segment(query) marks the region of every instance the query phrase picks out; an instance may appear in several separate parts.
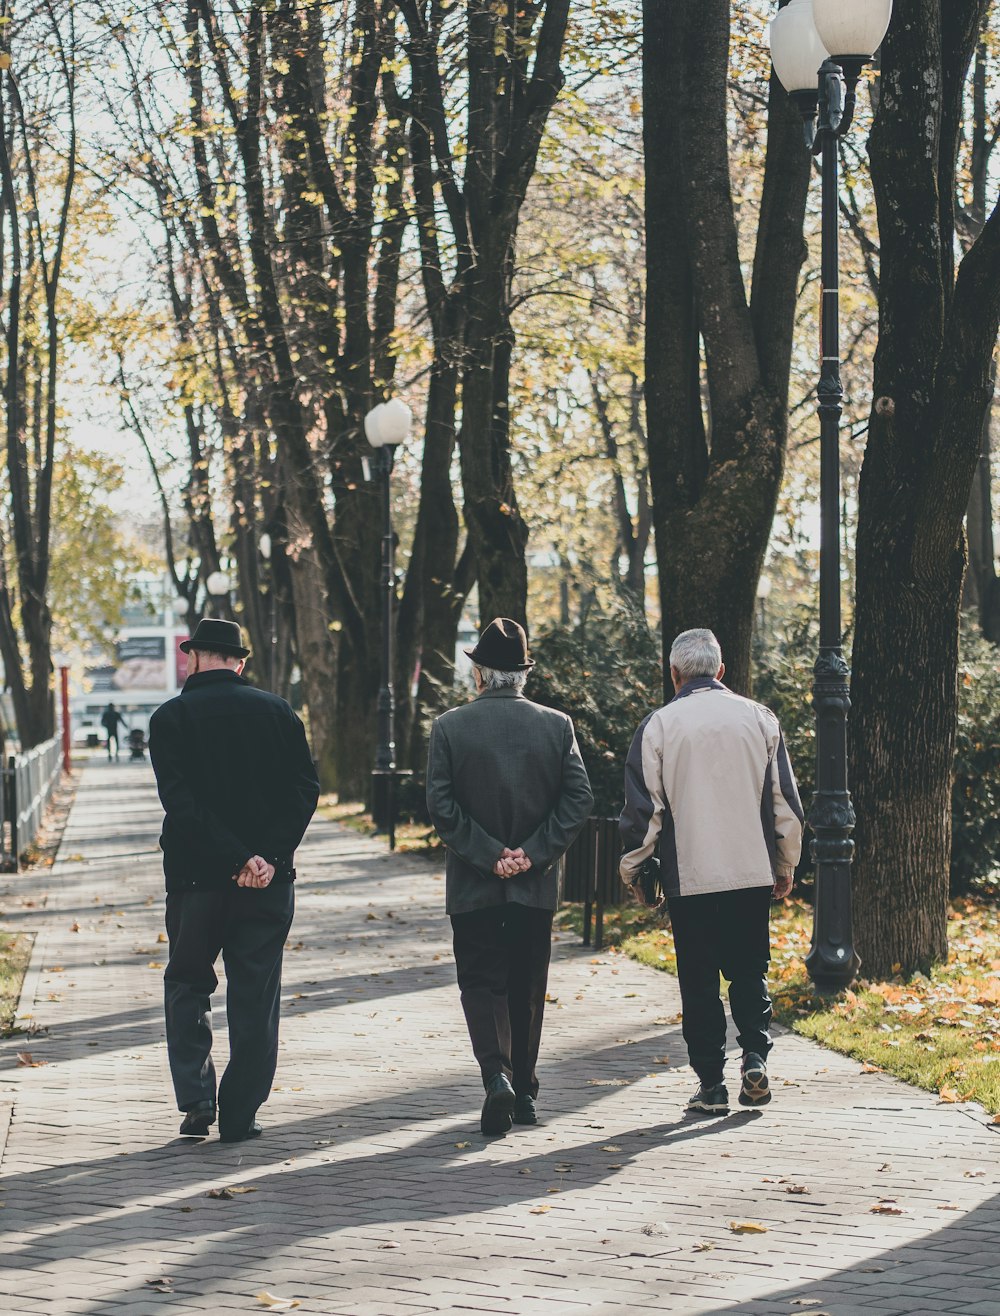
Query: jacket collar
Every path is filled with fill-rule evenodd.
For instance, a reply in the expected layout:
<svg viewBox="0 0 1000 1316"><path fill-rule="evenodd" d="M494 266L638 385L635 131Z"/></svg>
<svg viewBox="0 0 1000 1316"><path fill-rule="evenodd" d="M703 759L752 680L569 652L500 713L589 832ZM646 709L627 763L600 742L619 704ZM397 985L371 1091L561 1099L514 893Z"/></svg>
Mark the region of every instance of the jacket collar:
<svg viewBox="0 0 1000 1316"><path fill-rule="evenodd" d="M728 690L725 685L713 678L707 677L697 677L685 683L670 702L707 689L720 690Z"/></svg>
<svg viewBox="0 0 1000 1316"><path fill-rule="evenodd" d="M231 669L218 668L202 672L198 672L186 678L182 691L209 685L228 683L234 681L242 685L248 685L247 680Z"/></svg>
<svg viewBox="0 0 1000 1316"><path fill-rule="evenodd" d="M525 698L522 692L516 690L512 687L499 687L501 688L487 689L482 691L477 697L477 699L495 698Z"/></svg>

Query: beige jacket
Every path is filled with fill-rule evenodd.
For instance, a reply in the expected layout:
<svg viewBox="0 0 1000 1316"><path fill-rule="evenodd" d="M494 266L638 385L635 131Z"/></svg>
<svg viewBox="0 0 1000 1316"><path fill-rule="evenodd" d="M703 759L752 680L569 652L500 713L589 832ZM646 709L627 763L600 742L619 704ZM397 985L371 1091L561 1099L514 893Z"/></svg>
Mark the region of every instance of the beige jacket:
<svg viewBox="0 0 1000 1316"><path fill-rule="evenodd" d="M804 814L777 718L769 709L734 693L710 678L699 678L686 684L672 701L646 718L637 731L626 763L626 801L619 823L625 853L619 866L622 879L630 885L658 844L662 883L667 896L699 894L773 884L775 877L790 875L800 859Z"/></svg>

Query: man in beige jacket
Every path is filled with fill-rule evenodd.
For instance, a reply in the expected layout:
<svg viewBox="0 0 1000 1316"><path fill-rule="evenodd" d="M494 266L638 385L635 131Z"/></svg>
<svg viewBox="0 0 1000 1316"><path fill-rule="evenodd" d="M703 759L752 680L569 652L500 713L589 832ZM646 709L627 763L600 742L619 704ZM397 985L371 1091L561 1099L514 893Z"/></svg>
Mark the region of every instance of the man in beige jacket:
<svg viewBox="0 0 1000 1316"><path fill-rule="evenodd" d="M722 1115L728 1111L728 1092L723 1082L727 1025L719 990L719 973L729 981L730 1006L742 1053L740 1104L757 1107L770 1101L766 1062L770 1046L771 1005L767 988L770 900L788 895L801 851L804 814L777 718L770 710L729 690L721 683L725 672L719 642L710 630L696 629L678 635L669 654L675 698L646 718L638 728L626 761L626 802L619 822L625 852L619 869L623 880L644 903L650 903L642 881L659 846L659 878L673 928L683 1012L683 1034L700 1086L687 1105L693 1111Z"/></svg>

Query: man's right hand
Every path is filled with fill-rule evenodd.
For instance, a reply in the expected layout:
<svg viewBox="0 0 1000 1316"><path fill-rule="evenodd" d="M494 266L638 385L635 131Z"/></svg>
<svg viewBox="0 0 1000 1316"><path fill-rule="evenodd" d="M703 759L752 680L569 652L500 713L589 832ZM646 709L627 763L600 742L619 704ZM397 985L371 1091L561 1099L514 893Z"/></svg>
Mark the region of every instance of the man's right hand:
<svg viewBox="0 0 1000 1316"><path fill-rule="evenodd" d="M532 864L530 859L521 847L514 849L505 847L495 865L493 870L496 875L502 878L508 878L531 868Z"/></svg>
<svg viewBox="0 0 1000 1316"><path fill-rule="evenodd" d="M269 886L274 876L275 868L258 854L250 858L234 879L240 887L264 888Z"/></svg>

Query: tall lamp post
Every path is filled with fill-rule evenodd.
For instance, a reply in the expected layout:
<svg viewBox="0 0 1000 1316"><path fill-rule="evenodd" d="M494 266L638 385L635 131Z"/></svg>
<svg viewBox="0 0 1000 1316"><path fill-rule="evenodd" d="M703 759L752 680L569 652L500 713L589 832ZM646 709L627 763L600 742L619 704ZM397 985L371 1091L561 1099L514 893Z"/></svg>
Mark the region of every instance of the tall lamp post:
<svg viewBox="0 0 1000 1316"><path fill-rule="evenodd" d="M392 522L391 477L397 447L406 441L411 432L412 418L410 408L398 398L375 406L365 417L364 426L366 437L375 451L375 473L380 485L382 505L382 535L381 580L383 599L381 682L377 704L377 743L374 770L374 815L377 828L388 833L390 849L395 849L395 788L397 776L402 775L397 768L394 725L395 701L393 689L395 576L395 539Z"/></svg>
<svg viewBox="0 0 1000 1316"><path fill-rule="evenodd" d="M840 495L839 431L843 397L840 369L839 316L839 142L853 120L857 84L864 65L873 57L888 29L893 0L791 0L770 22L771 55L776 74L803 117L807 147L820 157L822 184L822 254L821 367L818 389L821 453L820 524L820 643L814 670L813 703L816 716L816 792L809 819L814 835L812 854L816 876L813 938L806 966L818 990L831 991L845 987L855 978L860 962L853 945L851 911L851 865L855 816L848 789L846 727L849 708L849 671L841 646Z"/></svg>

